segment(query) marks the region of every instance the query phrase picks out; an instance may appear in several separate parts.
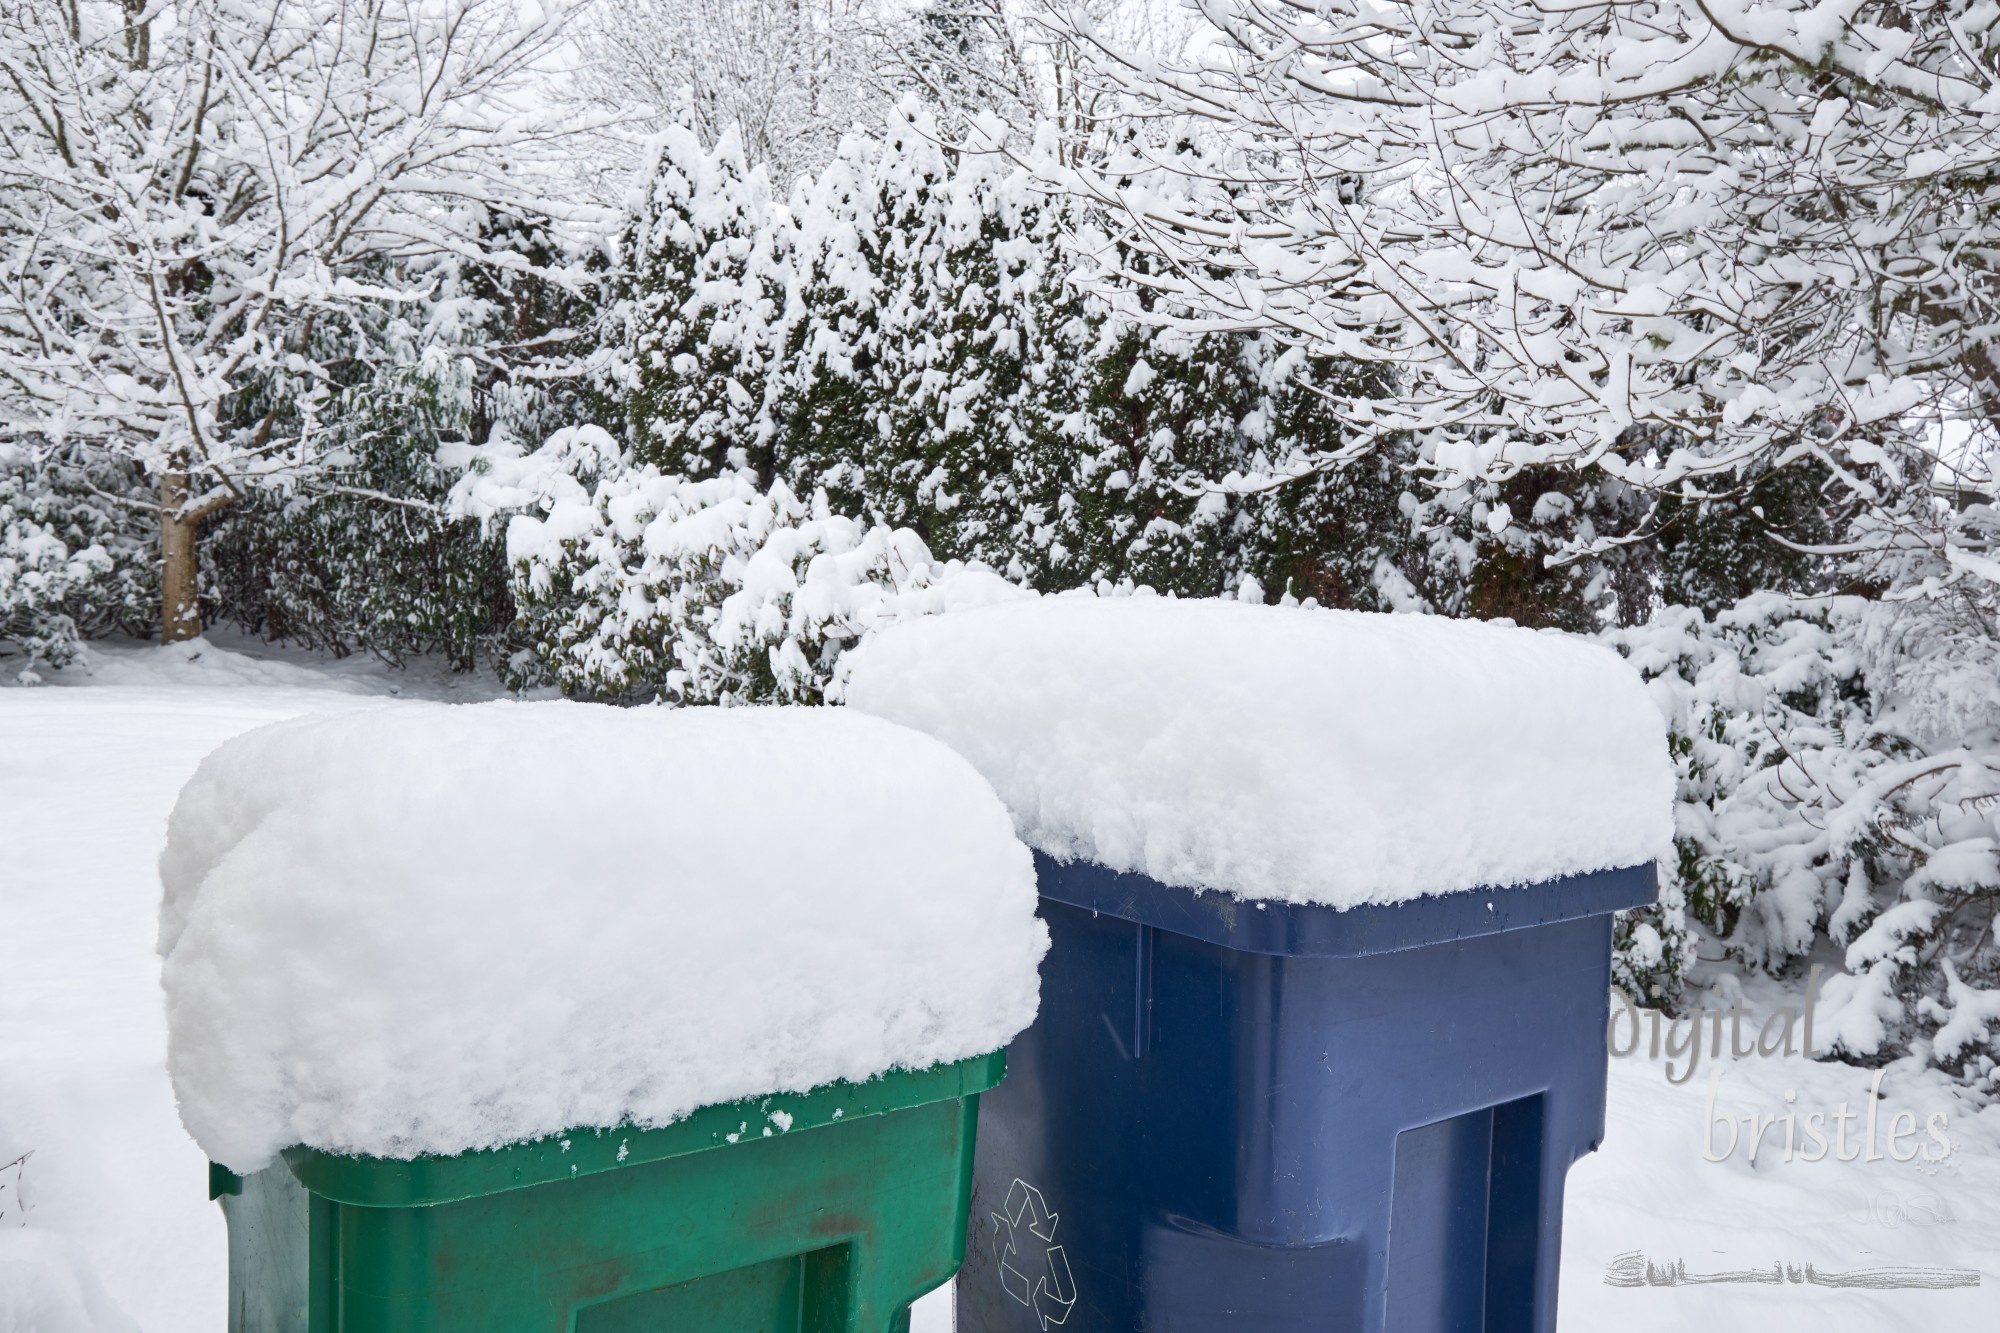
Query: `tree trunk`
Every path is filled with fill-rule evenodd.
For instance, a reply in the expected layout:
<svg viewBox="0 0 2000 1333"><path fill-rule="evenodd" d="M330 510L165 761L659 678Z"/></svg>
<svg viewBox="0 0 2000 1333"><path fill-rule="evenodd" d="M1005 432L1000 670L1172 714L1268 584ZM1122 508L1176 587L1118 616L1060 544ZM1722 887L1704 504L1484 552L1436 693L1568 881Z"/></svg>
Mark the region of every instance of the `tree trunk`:
<svg viewBox="0 0 2000 1333"><path fill-rule="evenodd" d="M188 497L188 478L185 472L169 471L161 474L162 623L161 643L169 644L197 638L201 632L198 587L197 548L198 520L180 517Z"/></svg>

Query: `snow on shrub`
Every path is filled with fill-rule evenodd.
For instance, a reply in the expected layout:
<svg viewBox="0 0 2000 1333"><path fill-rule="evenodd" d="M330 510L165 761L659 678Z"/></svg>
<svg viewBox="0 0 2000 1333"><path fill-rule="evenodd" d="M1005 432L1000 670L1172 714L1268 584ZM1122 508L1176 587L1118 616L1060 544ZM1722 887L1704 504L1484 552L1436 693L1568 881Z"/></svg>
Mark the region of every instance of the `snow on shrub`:
<svg viewBox="0 0 2000 1333"><path fill-rule="evenodd" d="M169 1021L169 1067L185 1124L208 1156L240 1172L257 1169L288 1144L388 1157L459 1153L577 1128L664 1125L703 1105L965 1058L999 1048L1033 1019L1046 932L1036 917L1033 863L987 783L940 743L876 719L837 709L612 709L556 702L453 706L408 704L281 723L234 739L205 760L175 806L164 856L160 942Z"/></svg>
<svg viewBox="0 0 2000 1333"><path fill-rule="evenodd" d="M991 572L956 561L937 562L917 534L831 513L823 491L805 503L780 481L761 491L751 474L738 470L702 480L626 466L614 440L595 426L559 431L540 449L522 458L493 453L453 492L456 511L486 519L508 516L507 547L515 573L515 600L529 632L534 658L516 664L523 679L543 675L572 697L629 701L657 697L688 703L818 701L844 649L880 625L949 608L1029 595Z"/></svg>
<svg viewBox="0 0 2000 1333"><path fill-rule="evenodd" d="M1636 674L1609 650L1567 635L1476 621L1141 596L1118 599L1066 595L893 626L851 656L843 694L848 705L937 735L971 760L1007 802L1023 839L1044 853L1248 898L1354 906L1473 888L1500 887L1643 863L1670 854L1674 779L1661 719Z"/></svg>
<svg viewBox="0 0 2000 1333"><path fill-rule="evenodd" d="M64 666L77 652L77 631L74 619L62 609L81 591L112 571L113 561L102 545L94 544L73 552L51 524L38 518L38 506L13 492L0 492L0 642L10 643L28 659L17 674L22 684L39 681L37 666Z"/></svg>
<svg viewBox="0 0 2000 1333"><path fill-rule="evenodd" d="M26 659L13 673L23 685L39 682L42 668L60 668L76 658L82 638L114 627L147 628L155 596L154 542L135 531L135 522L114 496L99 498L122 479L85 473L79 466L37 465L22 448L0 444L0 655L18 655Z"/></svg>
<svg viewBox="0 0 2000 1333"><path fill-rule="evenodd" d="M1687 947L1680 906L1719 936L1726 952L1750 967L1773 971L1795 968L1826 943L1848 974L1830 977L1823 995L1822 1050L1876 1060L1931 1033L1933 1058L1979 1079L1993 1074L1995 1053L1989 1016L2000 1012L2000 952L1993 933L2000 894L2000 733L1989 669L1937 605L1837 597L1799 601L1758 593L1709 617L1689 608L1666 608L1647 626L1609 631L1605 637L1641 670L1669 724L1679 783L1672 881L1651 925L1678 947L1647 968L1629 941L1621 952L1622 984L1670 1000Z"/></svg>

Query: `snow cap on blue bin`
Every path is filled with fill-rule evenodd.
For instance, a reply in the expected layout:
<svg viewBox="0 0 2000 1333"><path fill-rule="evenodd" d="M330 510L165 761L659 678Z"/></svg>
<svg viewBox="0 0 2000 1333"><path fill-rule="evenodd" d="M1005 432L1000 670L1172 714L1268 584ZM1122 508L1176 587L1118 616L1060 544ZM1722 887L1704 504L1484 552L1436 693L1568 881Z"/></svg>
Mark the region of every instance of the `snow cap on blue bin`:
<svg viewBox="0 0 2000 1333"><path fill-rule="evenodd" d="M1533 883L1653 861L1670 853L1675 782L1663 716L1637 671L1613 651L1574 636L1498 623L1205 600L1061 594L906 622L882 632L845 660L844 700L852 707L926 732L950 744L992 782L1028 845L1060 861L1086 861L1174 885L1261 900L1350 908L1465 890Z"/></svg>

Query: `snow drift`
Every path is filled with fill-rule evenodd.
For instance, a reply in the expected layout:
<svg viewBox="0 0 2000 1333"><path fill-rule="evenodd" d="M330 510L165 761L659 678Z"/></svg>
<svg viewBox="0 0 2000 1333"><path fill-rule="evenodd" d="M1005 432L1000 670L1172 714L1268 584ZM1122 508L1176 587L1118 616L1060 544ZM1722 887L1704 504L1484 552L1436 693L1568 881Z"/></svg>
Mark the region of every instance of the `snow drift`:
<svg viewBox="0 0 2000 1333"><path fill-rule="evenodd" d="M393 1158L483 1148L575 1128L665 1124L702 1105L964 1058L999 1048L1034 1017L1045 930L1036 918L1032 861L986 781L940 743L877 719L833 709L622 710L561 703L404 706L284 722L240 736L209 756L183 791L169 824L160 935L170 1026L168 1064L186 1126L211 1158L241 1172L257 1169L288 1144Z"/></svg>
<svg viewBox="0 0 2000 1333"><path fill-rule="evenodd" d="M1638 864L1670 853L1675 785L1662 717L1635 671L1610 650L1569 636L1490 623L1209 601L1062 595L914 621L888 628L850 655L844 697L852 707L925 731L951 744L995 785L1025 842L1060 860L1084 859L1174 884L1259 899L1355 906Z"/></svg>

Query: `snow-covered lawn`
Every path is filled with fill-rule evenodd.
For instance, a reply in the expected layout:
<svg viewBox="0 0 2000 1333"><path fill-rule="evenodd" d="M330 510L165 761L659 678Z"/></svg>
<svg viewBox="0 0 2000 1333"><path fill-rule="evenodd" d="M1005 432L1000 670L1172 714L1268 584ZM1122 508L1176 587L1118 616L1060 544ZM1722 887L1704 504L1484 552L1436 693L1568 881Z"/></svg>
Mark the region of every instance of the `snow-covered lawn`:
<svg viewBox="0 0 2000 1333"><path fill-rule="evenodd" d="M1873 1148L1883 1159L1866 1161L1867 1098L1874 1071L1788 1058L1709 1061L1678 1087L1668 1082L1663 1065L1638 1056L1612 1062L1607 1132L1603 1148L1574 1166L1568 1181L1561 1302L1562 1328L1590 1333L1685 1330L1828 1333L1987 1330L2000 1324L2000 1117L1964 1106L1941 1077L1899 1065L1885 1073ZM1860 1160L1835 1161L1840 1145L1815 1145L1800 1131L1794 1161L1785 1161L1785 1122L1769 1127L1753 1166L1743 1116L1824 1113L1827 1140L1843 1103L1854 1113L1845 1152ZM1619 1287L1606 1280L1636 1253L1659 1271L1681 1262L1688 1277L1751 1273L1769 1280ZM1921 1268L1902 1280L1967 1280L1977 1271L1980 1286L1942 1289L1831 1287L1815 1282L1886 1268ZM1896 1142L1907 1163L1889 1159L1889 1132L1906 1109L1921 1127L1933 1112L1947 1115L1952 1149L1942 1162L1925 1159L1942 1151L1919 1131ZM1730 1126L1717 1123L1706 1141L1712 1062L1723 1066L1714 1114L1738 1120L1733 1152ZM1771 994L1751 1007L1762 1015L1797 997Z"/></svg>
<svg viewBox="0 0 2000 1333"><path fill-rule="evenodd" d="M226 1327L224 1236L219 1210L205 1199L205 1161L180 1128L164 1071L165 1032L153 945L158 894L154 866L172 799L203 754L245 728L300 713L379 703L387 693L468 700L494 693L487 681L385 671L363 661L325 666L258 660L212 647L194 654L137 648L108 654L80 688L0 689L0 1164L0 1233L0 1333L139 1328L149 1333L219 1333ZM1900 1064L1886 1071L1874 1139L1881 1161L1784 1161L1784 1121L1768 1131L1754 1166L1722 1125L1705 1144L1713 1067L1724 1070L1714 1107L1723 1116L1822 1113L1829 1128L1844 1102L1855 1114L1847 1148L1861 1158L1872 1071L1779 1058L1703 1061L1679 1086L1643 1047L1613 1064L1607 1141L1569 1177L1561 1325L1576 1333L1685 1329L1818 1333L1984 1330L2000 1322L2000 1109L1978 1114L1937 1077ZM1931 1290L1826 1285L1844 1273L1896 1267L1980 1275L1980 1285ZM1613 1286L1606 1276L1631 1271L1637 1253L1660 1275L1685 1266L1678 1285ZM1760 1017L1797 998L1753 985L1743 1000ZM948 1327L947 1305L935 1298L919 1309L919 1331ZM1696 1283L1695 1277L1755 1271L1783 1280ZM1918 1127L1895 1142L1908 1163L1888 1156L1900 1111ZM1925 1130L1936 1114L1946 1116L1949 1156Z"/></svg>
<svg viewBox="0 0 2000 1333"><path fill-rule="evenodd" d="M148 1333L218 1333L226 1327L224 1234L220 1210L206 1199L206 1161L181 1128L164 1071L166 1031L154 948L159 892L154 866L173 799L203 754L247 728L301 713L366 705L390 688L450 694L448 682L401 680L361 662L323 671L251 660L216 649L199 654L143 649L109 653L87 685L0 689L0 937L0 1163L33 1154L0 1175L0 1331L128 1327L121 1311Z"/></svg>

